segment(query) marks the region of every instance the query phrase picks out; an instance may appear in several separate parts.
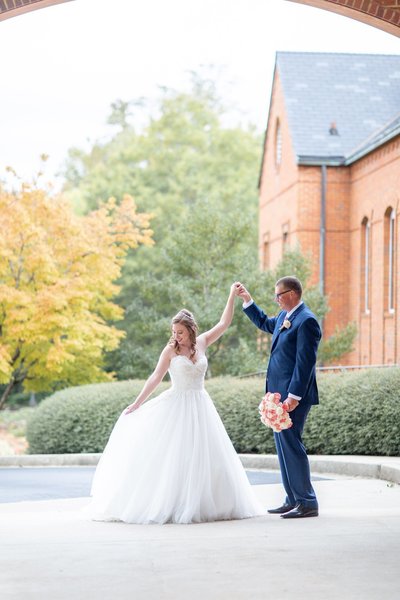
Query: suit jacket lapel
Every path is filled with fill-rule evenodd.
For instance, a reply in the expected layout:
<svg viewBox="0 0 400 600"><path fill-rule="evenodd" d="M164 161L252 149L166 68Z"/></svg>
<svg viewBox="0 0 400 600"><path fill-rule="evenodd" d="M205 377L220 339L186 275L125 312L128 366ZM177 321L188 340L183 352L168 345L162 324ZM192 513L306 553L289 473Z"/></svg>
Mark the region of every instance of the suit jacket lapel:
<svg viewBox="0 0 400 600"><path fill-rule="evenodd" d="M305 306L304 301L289 318L290 322L292 322L305 308Z"/></svg>
<svg viewBox="0 0 400 600"><path fill-rule="evenodd" d="M271 353L276 343L278 337L281 331L281 327L283 322L285 318L286 313L287 312L283 311L279 314L276 324L271 343Z"/></svg>
<svg viewBox="0 0 400 600"><path fill-rule="evenodd" d="M281 329L282 324L286 317L287 312L283 311L282 311L278 317L277 323L273 334L271 345L271 352L272 352L276 344L278 337L282 330ZM291 322L295 319L297 315L301 313L301 311L305 308L305 304L303 302L290 317L289 320Z"/></svg>

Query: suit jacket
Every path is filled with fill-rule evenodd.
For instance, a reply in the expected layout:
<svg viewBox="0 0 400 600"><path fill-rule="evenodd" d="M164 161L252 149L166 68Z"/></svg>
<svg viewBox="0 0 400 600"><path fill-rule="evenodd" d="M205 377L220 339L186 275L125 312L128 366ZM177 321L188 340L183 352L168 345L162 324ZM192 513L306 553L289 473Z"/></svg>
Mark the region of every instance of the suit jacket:
<svg viewBox="0 0 400 600"><path fill-rule="evenodd" d="M318 391L316 381L316 358L318 346L321 338L321 329L315 316L309 308L303 303L290 317L291 326L287 329L281 329L287 311L282 311L275 317L270 318L254 303L243 311L260 330L272 333L271 353L267 370L266 391L279 392L283 401L290 393L300 397L302 403L319 404Z"/></svg>

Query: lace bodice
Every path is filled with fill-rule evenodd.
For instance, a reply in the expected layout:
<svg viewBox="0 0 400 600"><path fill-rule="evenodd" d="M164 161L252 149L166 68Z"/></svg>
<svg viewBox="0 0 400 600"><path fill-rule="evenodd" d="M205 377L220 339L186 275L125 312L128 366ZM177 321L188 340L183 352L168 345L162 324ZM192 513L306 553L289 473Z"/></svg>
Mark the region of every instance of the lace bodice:
<svg viewBox="0 0 400 600"><path fill-rule="evenodd" d="M201 355L194 364L188 357L181 355L177 355L171 359L169 371L173 388L183 391L192 390L200 390L204 389L204 380L208 362L206 355Z"/></svg>

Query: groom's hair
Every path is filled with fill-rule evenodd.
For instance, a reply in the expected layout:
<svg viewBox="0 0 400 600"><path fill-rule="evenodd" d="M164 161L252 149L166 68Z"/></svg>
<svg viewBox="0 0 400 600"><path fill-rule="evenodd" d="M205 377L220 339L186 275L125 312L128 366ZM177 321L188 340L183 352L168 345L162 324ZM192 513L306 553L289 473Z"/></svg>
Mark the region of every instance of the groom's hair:
<svg viewBox="0 0 400 600"><path fill-rule="evenodd" d="M296 277L292 276L286 276L281 278L276 282L276 286L280 285L290 290L292 290L300 297L301 297L303 291L301 282Z"/></svg>

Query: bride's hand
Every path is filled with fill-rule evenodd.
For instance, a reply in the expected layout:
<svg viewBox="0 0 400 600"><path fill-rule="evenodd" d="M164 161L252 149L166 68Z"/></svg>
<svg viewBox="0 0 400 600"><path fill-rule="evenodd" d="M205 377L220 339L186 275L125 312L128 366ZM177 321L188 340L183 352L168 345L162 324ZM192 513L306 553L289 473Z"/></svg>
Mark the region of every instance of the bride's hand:
<svg viewBox="0 0 400 600"><path fill-rule="evenodd" d="M134 402L125 409L124 414L126 415L131 413L138 409L141 406L135 403L137 402Z"/></svg>
<svg viewBox="0 0 400 600"><path fill-rule="evenodd" d="M237 297L239 294L239 289L241 285L240 282L234 282L231 286L231 293L234 293Z"/></svg>

